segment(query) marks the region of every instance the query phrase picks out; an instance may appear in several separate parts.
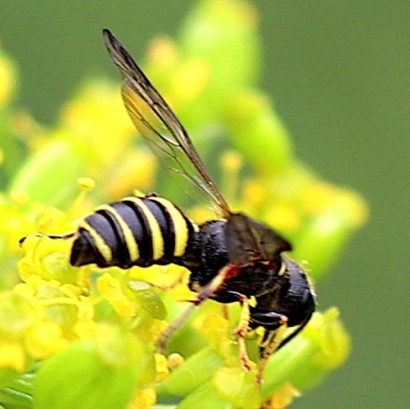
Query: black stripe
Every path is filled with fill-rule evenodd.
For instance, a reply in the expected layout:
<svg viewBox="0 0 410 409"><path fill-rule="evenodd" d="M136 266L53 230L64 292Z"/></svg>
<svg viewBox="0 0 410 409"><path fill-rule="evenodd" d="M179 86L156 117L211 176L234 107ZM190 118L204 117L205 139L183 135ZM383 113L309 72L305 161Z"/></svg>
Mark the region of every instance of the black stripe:
<svg viewBox="0 0 410 409"><path fill-rule="evenodd" d="M103 209L99 209L93 215L86 217L86 222L96 230L112 250L112 258L111 265L117 265L121 267L125 267L129 265L129 256L126 244L125 245L122 229L115 217L108 211Z"/></svg>
<svg viewBox="0 0 410 409"><path fill-rule="evenodd" d="M166 208L163 204L145 197L143 200L146 205L150 210L159 224L164 244L164 254L161 260L165 263L171 262L174 257L175 247L175 230L173 221L171 216L168 212Z"/></svg>
<svg viewBox="0 0 410 409"><path fill-rule="evenodd" d="M135 238L139 249L140 255L137 265L144 267L152 265L154 263L153 256L153 250L152 233L149 227L149 223L142 210L135 201L124 199L121 203L128 207L130 210L127 214L127 219L124 219L127 223Z"/></svg>
<svg viewBox="0 0 410 409"><path fill-rule="evenodd" d="M125 238L125 234L121 226L114 215L107 211L107 214L116 226L118 234L120 237L119 247L118 252L118 256L121 257L120 262L120 267L127 268L135 264L139 261L137 260L132 261ZM121 201L117 202L114 202L109 205L118 214L129 227L135 222L135 213L125 204ZM134 240L135 236L133 231Z"/></svg>
<svg viewBox="0 0 410 409"><path fill-rule="evenodd" d="M89 264L94 263L101 267L106 267L111 265L111 261L107 261L102 255L91 236L89 232L86 228L80 228L78 232L78 236L75 240L73 244L70 256L70 264L74 266L80 266Z"/></svg>
<svg viewBox="0 0 410 409"><path fill-rule="evenodd" d="M196 236L198 232L196 228L195 230L195 226L197 229L197 227L189 218L184 215L186 214L181 213L184 218L185 221L188 228L188 243L190 243Z"/></svg>

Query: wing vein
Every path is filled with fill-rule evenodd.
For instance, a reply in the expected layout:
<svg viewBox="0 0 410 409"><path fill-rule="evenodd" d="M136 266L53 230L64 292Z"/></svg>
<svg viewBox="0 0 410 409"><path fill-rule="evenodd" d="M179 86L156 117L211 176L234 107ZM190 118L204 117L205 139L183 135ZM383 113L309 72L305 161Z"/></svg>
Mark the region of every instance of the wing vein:
<svg viewBox="0 0 410 409"><path fill-rule="evenodd" d="M133 123L154 153L161 157L168 158L169 168L182 175L201 191L210 198L213 203L217 205L223 217L228 217L231 213L229 206L210 175L192 143L185 129L167 103L154 87L130 55L121 44L108 30L104 30L103 34L106 46L111 58L120 71L124 79L122 94L125 106Z"/></svg>

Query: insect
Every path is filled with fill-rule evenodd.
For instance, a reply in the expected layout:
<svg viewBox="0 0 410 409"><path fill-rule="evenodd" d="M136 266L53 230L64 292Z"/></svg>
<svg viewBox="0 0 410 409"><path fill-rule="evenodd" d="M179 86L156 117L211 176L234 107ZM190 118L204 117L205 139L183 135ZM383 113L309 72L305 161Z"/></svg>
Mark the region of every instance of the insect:
<svg viewBox="0 0 410 409"><path fill-rule="evenodd" d="M305 327L315 309L314 294L304 270L282 252L291 250L291 244L268 226L255 220L244 214L232 211L203 163L182 124L127 51L109 30L103 30L103 36L109 55L123 76L122 96L128 114L141 135L158 157L216 206L221 217L198 226L187 218L181 210L169 200L153 195L127 198L98 208L81 222L76 232L54 237L75 237L70 259L72 265L77 266L94 263L101 267L115 265L124 268L174 263L188 268L190 272L189 286L198 296L182 315L168 327L158 342L158 349L164 349L168 337L180 326L195 307L209 298L221 303L240 302L243 308L237 329L240 357L244 367L250 369L244 338L249 329L260 327L265 329L260 348L261 357L258 368L257 381L261 382L263 370L270 355L286 344Z"/></svg>

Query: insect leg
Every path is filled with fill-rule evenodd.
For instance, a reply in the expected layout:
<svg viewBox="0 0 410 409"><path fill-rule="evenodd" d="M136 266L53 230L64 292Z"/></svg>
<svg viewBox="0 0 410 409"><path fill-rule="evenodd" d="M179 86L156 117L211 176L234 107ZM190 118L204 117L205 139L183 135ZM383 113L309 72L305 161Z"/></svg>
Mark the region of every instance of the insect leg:
<svg viewBox="0 0 410 409"><path fill-rule="evenodd" d="M263 341L261 345L262 350L261 353L261 358L259 362L258 367L256 378L257 382L260 383L262 382L262 376L267 363L270 356L281 346L281 342L288 327L287 324L288 319L286 316L278 314L278 328L274 330L267 330L263 338Z"/></svg>
<svg viewBox="0 0 410 409"><path fill-rule="evenodd" d="M249 298L242 294L238 294L238 298L242 305L241 315L239 322L235 332L238 338L239 353L239 357L242 364L245 370L250 371L251 369L250 361L248 355L245 342L245 337L249 329L250 315Z"/></svg>
<svg viewBox="0 0 410 409"><path fill-rule="evenodd" d="M204 286L195 299L191 301L192 304L175 320L169 325L161 335L156 344L158 352L164 353L167 342L170 337L185 321L189 317L196 307L201 304L215 293L221 286L229 276L235 274L237 267L229 264L227 266L223 267L213 279L205 286Z"/></svg>
<svg viewBox="0 0 410 409"><path fill-rule="evenodd" d="M281 341L277 349L279 349L281 348L294 338L294 337L302 331L309 321L311 317L310 315L303 323L298 326L298 328Z"/></svg>

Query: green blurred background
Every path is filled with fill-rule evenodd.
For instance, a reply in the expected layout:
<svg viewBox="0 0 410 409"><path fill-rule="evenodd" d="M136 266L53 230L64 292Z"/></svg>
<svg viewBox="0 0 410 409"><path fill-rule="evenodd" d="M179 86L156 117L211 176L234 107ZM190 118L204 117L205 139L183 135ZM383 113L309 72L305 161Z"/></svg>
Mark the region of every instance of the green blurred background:
<svg viewBox="0 0 410 409"><path fill-rule="evenodd" d="M409 406L408 384L410 375L410 352L407 345L410 333L406 312L410 310L409 292L410 284L405 243L409 243L409 166L410 142L410 2L401 0L376 0L368 1L324 0L308 1L261 0L253 2L259 10L264 41L264 66L262 83L268 93L274 97L277 109L292 134L298 156L330 181L357 189L366 197L371 207L371 219L365 228L357 234L331 275L318 289L320 307L338 305L353 338L353 352L349 362L323 385L294 404L293 408L404 408ZM74 91L80 79L90 75L103 74L118 78L106 54L101 37L101 29L108 26L136 56L143 54L151 38L160 32L174 35L187 10L195 2L154 0L116 1L99 0L61 2L16 0L0 2L0 42L20 65L21 89L19 100L41 123L52 124L60 106Z"/></svg>

